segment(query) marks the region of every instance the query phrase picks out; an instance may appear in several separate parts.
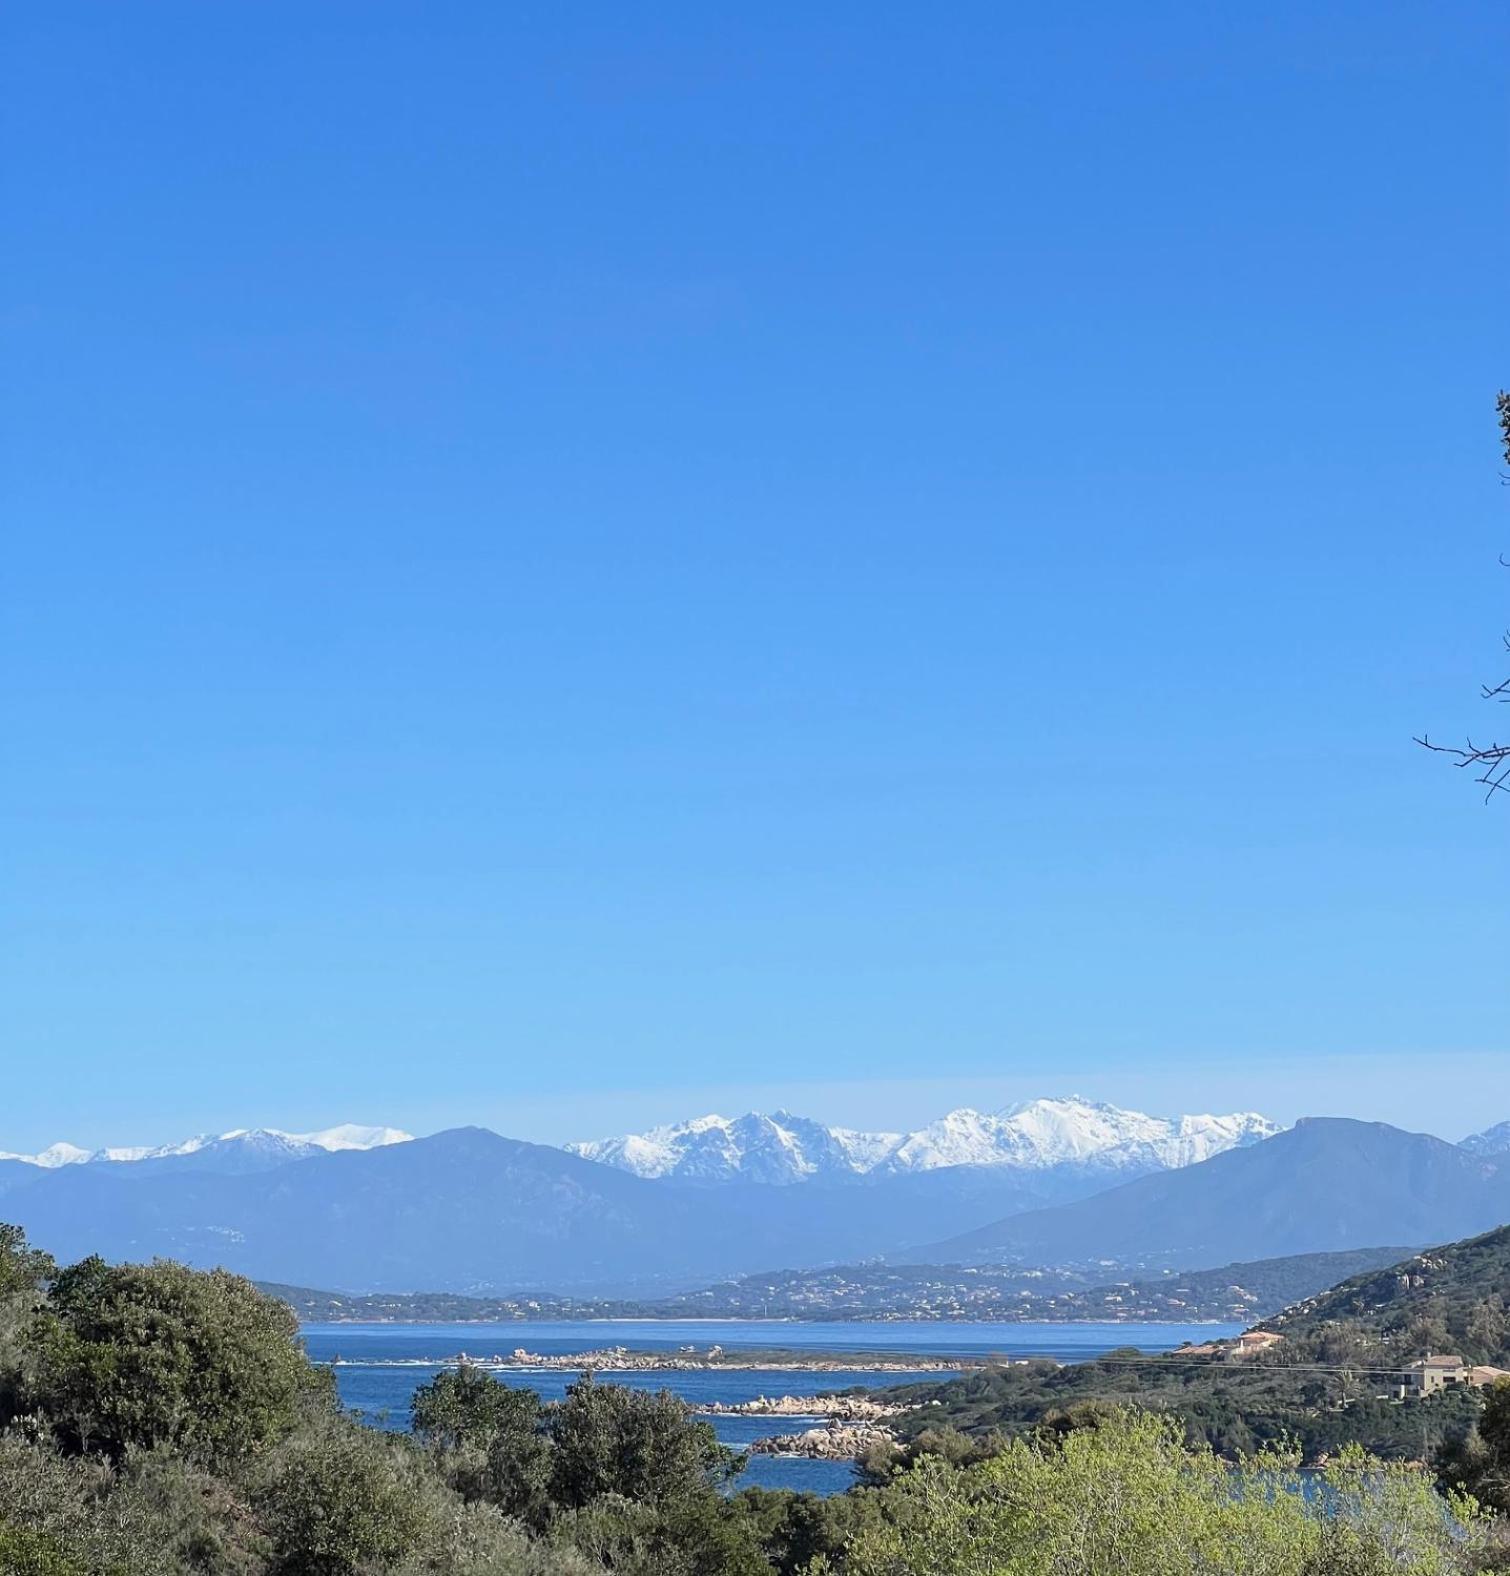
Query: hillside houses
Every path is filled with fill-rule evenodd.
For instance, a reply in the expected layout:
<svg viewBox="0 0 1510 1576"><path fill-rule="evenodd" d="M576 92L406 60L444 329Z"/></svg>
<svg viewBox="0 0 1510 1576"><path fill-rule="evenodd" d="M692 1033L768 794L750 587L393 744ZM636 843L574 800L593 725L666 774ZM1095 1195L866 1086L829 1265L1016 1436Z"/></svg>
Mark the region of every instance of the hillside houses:
<svg viewBox="0 0 1510 1576"><path fill-rule="evenodd" d="M1449 1388L1460 1387L1484 1388L1510 1376L1510 1371L1489 1365L1469 1365L1460 1355L1428 1355L1409 1365L1406 1371L1409 1390L1418 1395L1428 1396Z"/></svg>

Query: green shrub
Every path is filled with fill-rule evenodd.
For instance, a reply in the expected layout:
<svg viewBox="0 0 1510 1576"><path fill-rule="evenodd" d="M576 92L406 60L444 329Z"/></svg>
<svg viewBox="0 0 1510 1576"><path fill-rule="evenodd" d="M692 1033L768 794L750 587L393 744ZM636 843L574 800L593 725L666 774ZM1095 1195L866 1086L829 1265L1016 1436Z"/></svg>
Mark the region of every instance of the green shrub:
<svg viewBox="0 0 1510 1576"><path fill-rule="evenodd" d="M288 1306L260 1294L248 1281L223 1271L197 1272L170 1262L112 1267L92 1258L61 1272L30 1334L29 1401L49 1417L61 1442L79 1452L100 1451L119 1461L128 1449L166 1446L202 1466L225 1466L254 1454L289 1431L307 1398L330 1394L328 1371L314 1368L297 1343L297 1321Z"/></svg>
<svg viewBox="0 0 1510 1576"><path fill-rule="evenodd" d="M49 1440L31 1441L15 1433L0 1435L0 1522L5 1528L4 1550L16 1571L86 1570L93 1576L156 1576L175 1569L165 1551L161 1525L146 1502L124 1489L115 1471L104 1461L63 1457ZM0 1561L0 1572L11 1569Z"/></svg>
<svg viewBox="0 0 1510 1576"><path fill-rule="evenodd" d="M534 1391L513 1388L472 1367L442 1373L414 1393L411 1424L416 1435L431 1449L448 1482L465 1500L482 1500L534 1528L543 1527L550 1514L551 1447L545 1431L548 1414Z"/></svg>
<svg viewBox="0 0 1510 1576"><path fill-rule="evenodd" d="M420 1559L443 1545L446 1520L456 1503L421 1452L401 1437L383 1434L343 1418L334 1418L305 1430L286 1441L265 1464L255 1503L272 1550L270 1570L292 1576L347 1576L375 1568L382 1569Z"/></svg>
<svg viewBox="0 0 1510 1576"><path fill-rule="evenodd" d="M550 1498L563 1510L582 1507L604 1494L653 1505L681 1496L700 1494L729 1480L743 1465L742 1458L720 1445L711 1424L690 1420L686 1404L666 1390L650 1396L619 1385L597 1385L589 1377L569 1387L565 1401L550 1414L549 1433L553 1446Z"/></svg>
<svg viewBox="0 0 1510 1576"><path fill-rule="evenodd" d="M927 1455L880 1492L885 1519L852 1538L838 1566L848 1576L1248 1576L1440 1576L1468 1569L1481 1541L1469 1505L1443 1503L1425 1472L1346 1454L1310 1492L1293 1471L1294 1460L1270 1453L1232 1467L1204 1448L1188 1449L1178 1422L1127 1411L1100 1417L1095 1427L1010 1445L986 1465L957 1470Z"/></svg>
<svg viewBox="0 0 1510 1576"><path fill-rule="evenodd" d="M50 1534L14 1526L0 1518L0 1576L89 1576L88 1567L80 1560L69 1554L58 1539Z"/></svg>

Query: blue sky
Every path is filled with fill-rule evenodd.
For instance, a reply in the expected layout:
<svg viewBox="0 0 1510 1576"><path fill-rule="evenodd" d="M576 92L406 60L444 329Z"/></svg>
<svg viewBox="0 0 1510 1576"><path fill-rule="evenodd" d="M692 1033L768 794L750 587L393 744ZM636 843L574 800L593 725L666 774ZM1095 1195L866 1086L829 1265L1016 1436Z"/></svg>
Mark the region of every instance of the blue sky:
<svg viewBox="0 0 1510 1576"><path fill-rule="evenodd" d="M821 1116L905 1124L954 1103L1069 1091L1157 1107L1349 1111L1457 1134L1510 1115L1509 818L1409 739L1493 726L1475 686L1502 677L1510 498L1498 485L1492 394L1510 375L1503 330L1506 19L1492 3L891 5L79 4L8 7L0 95L4 139L2 728L4 1147L161 1139L244 1123L481 1122L524 1137L567 1138L720 1105L783 1102Z"/></svg>

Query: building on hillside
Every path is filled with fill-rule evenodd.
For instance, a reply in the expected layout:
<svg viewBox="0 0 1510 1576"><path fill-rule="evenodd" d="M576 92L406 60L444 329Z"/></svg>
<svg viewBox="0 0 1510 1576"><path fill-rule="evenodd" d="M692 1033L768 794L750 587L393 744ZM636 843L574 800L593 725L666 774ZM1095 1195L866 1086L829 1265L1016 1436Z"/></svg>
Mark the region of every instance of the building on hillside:
<svg viewBox="0 0 1510 1576"><path fill-rule="evenodd" d="M1424 1396L1436 1393L1444 1389L1469 1383L1470 1368L1459 1355L1429 1355L1409 1365L1406 1371L1410 1387L1416 1394Z"/></svg>
<svg viewBox="0 0 1510 1576"><path fill-rule="evenodd" d="M1506 1379L1510 1379L1510 1371L1490 1365L1477 1365L1470 1368L1467 1383L1477 1387L1487 1387Z"/></svg>
<svg viewBox="0 0 1510 1576"><path fill-rule="evenodd" d="M1271 1349L1283 1341L1283 1336L1273 1332L1261 1330L1247 1331L1238 1337L1234 1345L1234 1355L1239 1358L1249 1357Z"/></svg>

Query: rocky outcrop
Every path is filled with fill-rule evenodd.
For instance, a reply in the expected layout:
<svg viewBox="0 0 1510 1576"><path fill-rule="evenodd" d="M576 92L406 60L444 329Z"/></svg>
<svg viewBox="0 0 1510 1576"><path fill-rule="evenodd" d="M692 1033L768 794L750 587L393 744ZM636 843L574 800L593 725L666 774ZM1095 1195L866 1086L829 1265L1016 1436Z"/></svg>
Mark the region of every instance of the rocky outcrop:
<svg viewBox="0 0 1510 1576"><path fill-rule="evenodd" d="M848 1422L872 1422L899 1414L910 1409L898 1403L880 1402L864 1396L847 1395L803 1396L786 1395L778 1397L758 1397L754 1400L736 1403L711 1402L697 1406L698 1412L705 1415L796 1417L819 1417Z"/></svg>
<svg viewBox="0 0 1510 1576"><path fill-rule="evenodd" d="M753 1442L749 1447L750 1453L829 1460L856 1460L878 1445L896 1443L896 1437L890 1429L877 1423L851 1423L833 1419L825 1426L794 1434L769 1436Z"/></svg>

